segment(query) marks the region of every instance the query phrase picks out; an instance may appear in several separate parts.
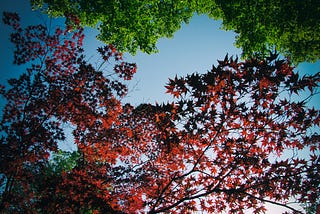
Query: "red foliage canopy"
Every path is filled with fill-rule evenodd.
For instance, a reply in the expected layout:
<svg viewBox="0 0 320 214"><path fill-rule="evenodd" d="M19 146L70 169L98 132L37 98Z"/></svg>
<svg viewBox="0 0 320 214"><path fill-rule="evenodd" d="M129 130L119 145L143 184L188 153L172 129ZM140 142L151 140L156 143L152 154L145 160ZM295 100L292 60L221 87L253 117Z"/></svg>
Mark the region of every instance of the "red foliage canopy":
<svg viewBox="0 0 320 214"><path fill-rule="evenodd" d="M21 29L17 15L6 13L4 21L15 29L10 40L16 45L15 64L31 63L31 67L17 79L9 80L10 89L1 88L1 93L7 101L1 123L1 171L4 189L1 196L1 211L12 212L52 212L79 213L89 211L93 213L133 213L140 212L157 213L161 212L184 213L200 210L215 214L223 211L241 213L250 208L258 213L265 210L265 201L297 211L286 203L294 198L300 203L307 202L314 203L319 196L320 138L316 132L320 124L320 111L306 105L310 98L316 94L320 79L320 73L300 78L287 60L279 60L276 54L262 60L252 59L241 62L227 57L206 73L189 75L185 77L170 79L166 89L176 98L174 102L160 105L142 104L137 107L127 104L122 106L120 99L126 92L126 86L120 81L108 79L109 74L98 70L86 62L82 52L83 31L78 27L73 31L57 29L53 35L49 35L46 28L40 25ZM81 156L71 170L52 173L47 173L49 153L56 151L58 142L65 139L63 125L72 123L74 140ZM128 81L136 71L136 64L123 62L122 58L113 45L97 49L104 60L116 59L113 73ZM308 90L309 96L302 100L293 99L294 95Z"/></svg>

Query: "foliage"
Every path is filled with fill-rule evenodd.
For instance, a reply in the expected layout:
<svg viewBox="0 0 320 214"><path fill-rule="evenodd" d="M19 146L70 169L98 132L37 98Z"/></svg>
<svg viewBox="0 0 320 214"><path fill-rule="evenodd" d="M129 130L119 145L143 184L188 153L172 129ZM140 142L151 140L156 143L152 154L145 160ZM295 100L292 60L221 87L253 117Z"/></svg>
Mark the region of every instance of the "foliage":
<svg viewBox="0 0 320 214"><path fill-rule="evenodd" d="M108 129L111 126L121 109L119 98L123 97L127 91L126 86L119 80L115 80L117 75L125 80L129 80L136 71L136 64L124 62L121 54L111 45L98 49L105 63L114 58L115 64L114 71L110 73L95 70L93 66L87 63L82 52L83 29L78 27L71 34L69 25L64 29L57 28L51 36L47 27L41 25L31 26L24 29L20 26L18 14L4 13L3 22L12 27L11 42L15 45L14 58L14 64L21 65L27 64L27 70L17 79L9 79L9 89L1 88L1 93L8 103L4 108L0 127L1 139L1 161L0 173L4 175L1 184L4 190L1 197L1 210L5 209L9 212L24 212L26 208L30 212L37 208L34 194L30 185L37 181L35 175L40 174L46 166L51 152L57 152L57 143L65 139L63 124L68 123L74 126L73 134L76 138L87 131L89 126L92 134L97 127ZM63 170L59 184L68 176L73 176ZM65 212L73 208L66 199L66 206L61 208ZM78 21L77 17L69 17L73 25L77 25ZM46 197L51 200L43 189L42 197ZM107 75L113 75L114 79L108 79ZM82 149L89 142L85 142L84 146L79 144ZM49 208L50 204L41 209ZM60 208L54 207L57 212ZM57 193L50 190L49 193Z"/></svg>
<svg viewBox="0 0 320 214"><path fill-rule="evenodd" d="M311 97L315 92L315 88L319 83L319 72L313 76L305 76L300 79L286 60L276 60L277 55L272 55L265 60L250 59L239 63L235 60L226 58L205 75L193 74L183 78L176 78L170 81L167 87L169 93L178 98L173 109L176 124L183 125L182 134L186 140L181 144L175 145L179 151L187 150L186 155L195 154L188 163L188 169L177 177L172 179L172 188L177 192L176 183L180 184L180 179L189 181L182 184L189 186L183 199L177 200L176 204L192 204L192 199L215 194L208 207L205 199L199 201L208 212L219 212L229 205L231 213L241 212L245 208L254 207L256 211L263 211L264 207L258 201L274 203L284 202L284 206L288 208L285 201L292 197L302 201L309 200L313 201L318 198L319 186L319 135L311 128L319 127L319 111L312 108L308 110L306 103L308 99L297 101L291 98L292 93L300 94L302 90L309 90ZM299 151L306 149L310 157L299 156ZM292 155L284 155L286 150L293 151ZM231 201L231 205L220 201ZM166 210L170 205L161 209Z"/></svg>
<svg viewBox="0 0 320 214"><path fill-rule="evenodd" d="M268 50L277 49L282 55L290 56L293 62L297 63L305 61L310 61L314 62L320 59L320 55L319 51L320 47L320 2L316 0L311 0L301 1L297 0L289 1L280 1L274 0L249 2L242 0L235 0L229 1L217 0L218 7L222 10L221 16L223 23L224 29L233 30L238 34L236 41L236 46L242 48L244 57L252 56L253 53L260 53L267 54Z"/></svg>
<svg viewBox="0 0 320 214"><path fill-rule="evenodd" d="M74 1L64 0L57 1L45 0L32 0L32 4L37 7L42 7L45 2L48 14L55 16L63 16L66 14L73 14L80 18L82 24L93 27L97 27L100 32L98 38L107 44L113 44L121 51L128 51L135 54L138 49L144 52L149 53L156 51L156 43L160 37L171 37L180 27L181 23L186 22L192 17L193 11L186 6L184 2L172 1L160 1L150 0L146 1L134 0L91 1L83 0Z"/></svg>
<svg viewBox="0 0 320 214"><path fill-rule="evenodd" d="M195 12L209 14L214 17L220 14L220 10L214 1L193 0L189 1L155 0L147 0L143 1L139 0L104 0L98 1L78 0L74 1L66 0L30 0L34 9L39 9L48 14L55 17L63 17L67 14L71 14L77 16L81 21L81 25L89 26L98 29L100 33L97 38L107 44L113 44L119 51L127 51L134 55L138 50L147 53L157 52L156 44L159 39L164 37L168 38L172 37L175 32L180 29L182 23L188 23Z"/></svg>
<svg viewBox="0 0 320 214"><path fill-rule="evenodd" d="M316 214L320 212L320 205L319 198L313 203L307 203L301 206L305 207L304 208L306 212L306 214Z"/></svg>
<svg viewBox="0 0 320 214"><path fill-rule="evenodd" d="M73 152L59 150L57 153L52 153L50 156L49 163L48 161L47 169L49 172L50 173L56 174L60 174L64 172L68 172L72 170L72 169L76 167L80 157L80 155L77 151L73 151Z"/></svg>
<svg viewBox="0 0 320 214"><path fill-rule="evenodd" d="M159 38L172 36L180 27L181 23L187 23L194 13L205 14L212 18L223 20L223 29L235 31L238 35L236 39L236 46L242 48L244 58L248 57L254 54L262 54L266 56L269 50L275 49L285 56L290 56L294 63L306 61L315 61L319 59L320 41L320 4L318 0L310 0L302 1L298 0L290 1L263 0L252 2L241 0L224 1L220 0L211 1L197 0L188 1L156 0L141 1L137 0L125 1L127 0L97 1L79 0L75 1L65 0L30 0L35 8L42 8L52 16L63 16L67 14L76 15L81 20L82 24L97 28L100 32L99 39L108 44L114 44L119 50L134 53L138 50L148 53L156 50L156 43Z"/></svg>
<svg viewBox="0 0 320 214"><path fill-rule="evenodd" d="M301 77L293 71L288 60L280 60L275 52L265 59L249 59L242 62L227 56L209 71L203 74L196 73L171 79L165 88L175 99L172 103L160 104L142 104L136 107L119 102L126 92L126 87L122 81L111 79L111 75L128 81L136 70L136 64L123 62L121 54L111 45L97 49L105 62L115 61L113 72L99 71L86 62L82 52L81 42L83 37L82 29L78 27L75 31L57 29L51 36L43 25L33 26L23 29L16 14L5 13L4 22L14 28L10 39L15 45L15 64L24 64L29 62L30 66L20 77L9 81L10 87L1 89L1 93L7 101L1 122L1 173L4 178L1 184L5 187L1 197L1 212L40 213L143 213L158 213L162 212L187 213L199 210L211 213L241 213L246 209L252 209L256 214L265 211L265 203L271 203L288 208L291 212L298 212L287 203L293 198L299 203L315 203L319 197L320 137L316 132L320 124L320 113L318 109L308 107L307 103L317 92L320 80L320 73ZM57 142L65 139L62 124L72 124L74 141L79 152L51 163L49 158L50 152L58 151ZM75 28L79 20L75 17L70 17ZM307 98L294 97L307 92Z"/></svg>

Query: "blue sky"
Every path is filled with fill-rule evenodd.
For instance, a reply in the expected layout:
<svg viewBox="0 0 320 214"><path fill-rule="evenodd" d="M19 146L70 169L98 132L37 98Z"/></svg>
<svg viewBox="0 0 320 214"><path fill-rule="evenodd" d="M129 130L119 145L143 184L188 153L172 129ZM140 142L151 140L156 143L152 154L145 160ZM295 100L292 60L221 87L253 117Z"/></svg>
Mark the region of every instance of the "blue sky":
<svg viewBox="0 0 320 214"><path fill-rule="evenodd" d="M158 45L159 53L150 55L139 53L135 56L125 55L125 60L132 62L136 62L138 66L138 71L133 80L129 82L130 92L124 102L129 102L134 105L138 105L141 103L151 103L168 101L171 97L165 93L165 83L168 82L168 78L172 78L176 75L180 76L197 72L203 73L210 69L212 64L216 64L217 60L223 58L228 52L229 55L240 55L241 51L233 46L235 35L232 31L227 32L219 29L221 22L212 20L205 16L194 16L188 25L183 24L180 30L174 34L174 38L168 39L164 38L159 40ZM22 71L21 68L12 65L13 57L13 47L9 41L9 29L0 23L0 84L4 84L8 78L15 77ZM3 11L9 11L19 13L22 19L22 24L25 26L30 24L49 23L45 16L37 12L32 12L28 0L4 0L0 1L1 16ZM96 32L89 29L86 29L85 48L87 57L94 60L97 55L96 48L101 45L95 38ZM314 64L308 63L303 63L299 65L298 69L302 74L306 73L310 73L314 74L320 70L320 61ZM320 97L317 95L312 104L320 108ZM269 213L278 213L282 211L278 208L269 208Z"/></svg>
<svg viewBox="0 0 320 214"><path fill-rule="evenodd" d="M136 61L139 69L135 79L138 81L137 90L133 93L139 102L153 102L159 100L165 100L171 97L165 95L165 90L164 86L170 76L171 79L176 75L185 75L189 73L196 72L203 73L211 69L212 65L216 63L217 59L224 58L227 52L230 55L240 55L240 50L235 48L233 45L235 35L231 32L227 32L219 30L220 22L212 20L205 16L195 16L188 25L184 24L180 30L170 39L165 38L160 40L158 44L159 53L150 55L140 53L133 57L128 57L128 59ZM133 97L130 93L129 97Z"/></svg>

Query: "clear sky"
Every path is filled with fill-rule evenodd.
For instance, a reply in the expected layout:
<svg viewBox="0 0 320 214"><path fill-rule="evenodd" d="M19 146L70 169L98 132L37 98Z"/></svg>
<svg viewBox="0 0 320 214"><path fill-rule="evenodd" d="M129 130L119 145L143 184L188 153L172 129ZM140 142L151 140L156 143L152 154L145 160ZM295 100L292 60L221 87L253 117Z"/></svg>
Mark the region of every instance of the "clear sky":
<svg viewBox="0 0 320 214"><path fill-rule="evenodd" d="M128 96L124 101L136 105L146 102L151 103L169 100L170 96L166 95L164 85L168 82L168 78L172 78L176 75L185 75L189 73L196 72L204 73L211 68L212 64L216 64L217 59L222 59L228 52L229 55L239 55L241 51L233 46L235 35L232 31L226 32L219 29L221 23L208 18L205 16L194 16L188 25L183 25L179 32L175 33L174 38L168 39L160 39L158 45L159 53L150 55L139 53L135 56L125 55L125 59L130 62L136 62L138 66L138 71L134 78L129 84L131 90ZM10 43L8 38L10 30L1 23L0 28L0 84L4 84L7 79L11 77L17 77L21 68L12 65L13 57L13 47ZM32 12L29 4L29 0L1 0L0 3L1 16L3 11L7 11L16 12L20 14L24 26L31 24L49 23L45 16L37 12ZM97 55L95 50L101 44L95 38L95 32L87 28L85 42L85 50L88 58L94 59ZM302 73L317 73L320 69L320 61L314 64L307 63L303 63L297 68ZM274 209L270 208L268 213L278 213L282 211L279 207ZM319 106L320 101L319 96L313 100L313 105Z"/></svg>

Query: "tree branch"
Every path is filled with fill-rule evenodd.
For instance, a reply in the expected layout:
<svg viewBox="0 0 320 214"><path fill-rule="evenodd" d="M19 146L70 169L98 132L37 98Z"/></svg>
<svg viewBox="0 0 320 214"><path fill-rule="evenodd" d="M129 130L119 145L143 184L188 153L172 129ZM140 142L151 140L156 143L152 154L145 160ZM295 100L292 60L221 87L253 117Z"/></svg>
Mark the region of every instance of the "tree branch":
<svg viewBox="0 0 320 214"><path fill-rule="evenodd" d="M262 202L270 203L276 205L284 207L293 211L296 213L300 213L300 214L304 213L291 207L285 204L280 203L273 201L258 197L246 192L244 192L242 193L250 197L258 200Z"/></svg>

